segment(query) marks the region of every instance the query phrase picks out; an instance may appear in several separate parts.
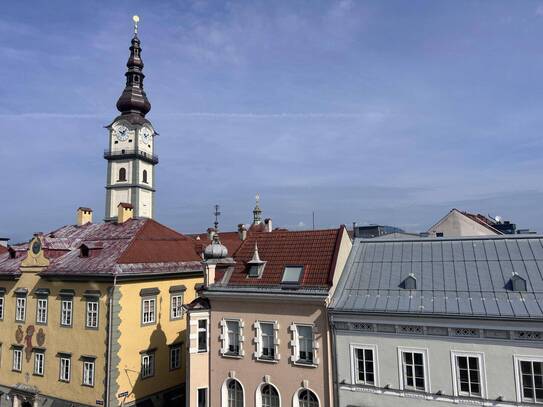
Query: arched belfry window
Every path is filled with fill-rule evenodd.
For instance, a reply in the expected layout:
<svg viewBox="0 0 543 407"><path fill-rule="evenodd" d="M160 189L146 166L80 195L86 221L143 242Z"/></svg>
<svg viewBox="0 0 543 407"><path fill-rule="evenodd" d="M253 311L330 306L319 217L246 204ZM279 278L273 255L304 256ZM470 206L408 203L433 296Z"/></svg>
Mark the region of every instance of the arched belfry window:
<svg viewBox="0 0 543 407"><path fill-rule="evenodd" d="M261 387L261 396L262 402L261 407L280 407L280 400L279 395L275 387L269 384L266 384Z"/></svg>
<svg viewBox="0 0 543 407"><path fill-rule="evenodd" d="M304 389L299 392L299 406L302 407L319 407L319 403L317 398L315 394L311 391L307 389Z"/></svg>
<svg viewBox="0 0 543 407"><path fill-rule="evenodd" d="M118 181L126 181L126 169L124 168L120 168L119 171L118 177Z"/></svg>
<svg viewBox="0 0 543 407"><path fill-rule="evenodd" d="M227 384L227 407L243 407L244 402L243 389L241 385L238 381L234 379L230 379Z"/></svg>
<svg viewBox="0 0 543 407"><path fill-rule="evenodd" d="M148 183L148 175L147 170L143 170L142 178L142 182L144 183Z"/></svg>

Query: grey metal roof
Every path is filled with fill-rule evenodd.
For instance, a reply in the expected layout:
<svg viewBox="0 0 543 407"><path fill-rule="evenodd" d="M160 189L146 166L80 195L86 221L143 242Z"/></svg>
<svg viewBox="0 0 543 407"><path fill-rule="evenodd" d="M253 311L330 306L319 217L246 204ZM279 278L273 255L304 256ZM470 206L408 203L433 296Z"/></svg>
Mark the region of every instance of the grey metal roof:
<svg viewBox="0 0 543 407"><path fill-rule="evenodd" d="M496 236L461 238L430 238L388 241L369 239L356 239L331 304L333 311L345 312L398 313L500 318L543 318L543 237L531 235L520 236ZM510 282L514 272L526 280L526 292L513 291ZM403 281L412 273L416 279L416 290L403 289Z"/></svg>

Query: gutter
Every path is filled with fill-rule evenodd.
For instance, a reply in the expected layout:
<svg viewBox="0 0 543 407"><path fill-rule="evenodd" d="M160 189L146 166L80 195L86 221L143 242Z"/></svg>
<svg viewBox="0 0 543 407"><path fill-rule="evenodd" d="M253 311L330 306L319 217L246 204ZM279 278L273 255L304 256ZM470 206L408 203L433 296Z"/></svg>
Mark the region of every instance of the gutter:
<svg viewBox="0 0 543 407"><path fill-rule="evenodd" d="M113 298L116 288L116 276L114 276L113 285L111 293L109 300L109 319L107 337L108 335L107 356L106 383L106 394L105 407L110 407L110 401L111 371L111 360L112 354L111 350L112 344L112 333L113 311Z"/></svg>
<svg viewBox="0 0 543 407"><path fill-rule="evenodd" d="M318 294L304 293L298 292L289 294L285 293L247 292L249 291L226 290L222 291L214 290L205 290L203 293L206 298L213 298L230 299L235 301L239 300L239 297L243 297L243 299L267 300L288 299L294 301L298 301L305 302L313 300L318 302L325 301L329 297L327 293Z"/></svg>

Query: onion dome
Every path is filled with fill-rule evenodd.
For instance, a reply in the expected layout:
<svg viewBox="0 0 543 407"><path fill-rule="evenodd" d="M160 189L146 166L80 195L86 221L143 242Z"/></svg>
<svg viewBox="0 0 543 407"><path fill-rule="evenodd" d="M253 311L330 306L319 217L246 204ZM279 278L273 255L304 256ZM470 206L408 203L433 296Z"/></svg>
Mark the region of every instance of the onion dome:
<svg viewBox="0 0 543 407"><path fill-rule="evenodd" d="M151 105L143 88L143 81L145 76L143 73L144 64L141 58L141 50L140 41L136 31L131 41L130 52L130 56L126 65L128 69L125 74L126 78L126 86L123 92L117 102L117 108L123 115L138 114L144 117L151 109Z"/></svg>
<svg viewBox="0 0 543 407"><path fill-rule="evenodd" d="M228 251L225 246L221 244L218 233L216 232L213 237L212 243L205 248L204 253L204 258L207 260L212 260L223 259L228 256Z"/></svg>

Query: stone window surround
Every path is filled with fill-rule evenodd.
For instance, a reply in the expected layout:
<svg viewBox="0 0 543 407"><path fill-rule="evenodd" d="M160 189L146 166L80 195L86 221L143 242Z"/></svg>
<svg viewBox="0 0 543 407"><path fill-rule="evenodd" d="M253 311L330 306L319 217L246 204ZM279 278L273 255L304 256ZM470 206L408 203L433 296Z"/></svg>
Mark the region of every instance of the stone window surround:
<svg viewBox="0 0 543 407"><path fill-rule="evenodd" d="M278 362L280 359L280 345L279 332L280 326L277 321L267 320L258 320L254 322L254 327L256 334L254 338L254 342L256 346L256 350L254 353L254 358L259 361L266 362ZM273 324L274 342L274 358L262 358L262 332L260 324L262 323Z"/></svg>
<svg viewBox="0 0 543 407"><path fill-rule="evenodd" d="M463 351L451 350L451 365L452 371L453 389L453 393L455 397L469 397L485 399L487 398L486 381L486 367L484 353L475 351ZM458 373L457 358L458 356L471 357L476 357L479 361L479 375L481 396L460 394L460 383L458 383Z"/></svg>
<svg viewBox="0 0 543 407"><path fill-rule="evenodd" d="M224 318L220 321L221 331L220 339L221 343L221 347L220 352L222 357L237 358L242 358L245 354L244 347L244 343L245 339L243 335L245 325L243 320L234 318ZM230 354L227 349L228 343L228 331L227 322L238 322L238 331L239 353L237 354Z"/></svg>
<svg viewBox="0 0 543 407"><path fill-rule="evenodd" d="M428 350L427 348L409 347L397 347L398 356L399 381L400 390L405 390L425 393L429 393L431 390L430 372L429 365ZM424 389L423 391L419 390L409 389L405 388L405 386L403 355L405 353L421 353L423 356Z"/></svg>
<svg viewBox="0 0 543 407"><path fill-rule="evenodd" d="M316 328L314 324L304 323L298 323L294 322L288 327L292 335L292 339L290 343L292 349L292 353L290 357L290 361L295 365L311 367L316 367L319 365L320 361L318 356L319 344L316 338L317 333ZM307 363L299 361L299 339L297 326L304 326L312 328L313 336L313 363Z"/></svg>

